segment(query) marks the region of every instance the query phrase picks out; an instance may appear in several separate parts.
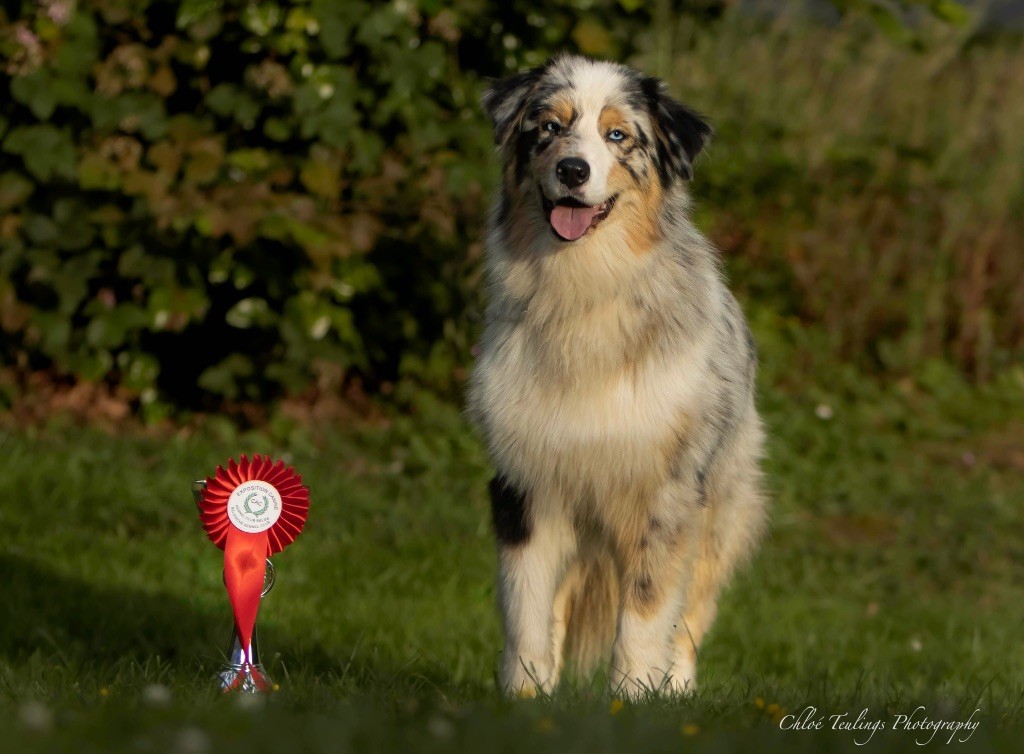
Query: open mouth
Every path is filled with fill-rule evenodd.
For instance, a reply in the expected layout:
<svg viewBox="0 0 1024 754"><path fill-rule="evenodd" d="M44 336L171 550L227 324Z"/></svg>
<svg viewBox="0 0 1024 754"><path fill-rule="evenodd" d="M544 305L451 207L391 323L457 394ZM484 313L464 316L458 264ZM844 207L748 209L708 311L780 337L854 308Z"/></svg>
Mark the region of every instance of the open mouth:
<svg viewBox="0 0 1024 754"><path fill-rule="evenodd" d="M614 206L617 196L611 197L600 205L590 206L570 197L553 200L548 199L541 189L542 205L545 215L557 237L564 241L576 241L590 231L606 217Z"/></svg>

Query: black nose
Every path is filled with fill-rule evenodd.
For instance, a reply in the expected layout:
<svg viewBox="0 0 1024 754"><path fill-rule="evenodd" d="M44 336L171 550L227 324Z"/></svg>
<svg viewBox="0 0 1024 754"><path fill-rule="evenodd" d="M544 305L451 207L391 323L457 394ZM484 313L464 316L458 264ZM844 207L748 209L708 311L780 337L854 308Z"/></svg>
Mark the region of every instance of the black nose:
<svg viewBox="0 0 1024 754"><path fill-rule="evenodd" d="M586 182L589 177L590 171L589 164L581 158L571 157L560 160L556 166L556 174L559 180L565 185L570 188L575 188Z"/></svg>

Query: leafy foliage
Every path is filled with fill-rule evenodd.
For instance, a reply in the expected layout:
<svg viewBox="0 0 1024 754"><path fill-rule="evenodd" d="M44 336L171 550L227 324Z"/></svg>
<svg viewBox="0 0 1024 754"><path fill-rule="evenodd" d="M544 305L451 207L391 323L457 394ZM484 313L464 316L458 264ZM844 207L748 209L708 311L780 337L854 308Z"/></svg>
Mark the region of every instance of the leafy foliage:
<svg viewBox="0 0 1024 754"><path fill-rule="evenodd" d="M23 4L20 16L2 19L5 66L0 204L6 215L0 228L0 354L28 369L48 367L82 380L109 379L137 392L143 402L260 399L285 391L300 391L327 366L393 375L400 352L424 357L464 311L467 227L480 217L488 164L488 135L474 116L478 77L458 73L458 17L473 11L472 2L443 9L438 3L302 2L257 4L202 1L76 4L56 1Z"/></svg>
<svg viewBox="0 0 1024 754"><path fill-rule="evenodd" d="M489 130L476 106L483 79L538 62L560 48L640 62L665 76L702 49L701 44L672 45L724 11L720 0L645 4L629 0L514 0L508 3L462 0L240 2L236 0L26 1L0 11L0 155L0 358L23 376L44 369L61 381L103 381L155 418L175 407L216 408L311 391L333 391L346 379L379 389L403 374L442 389L459 384L472 342L480 226L494 172ZM695 188L700 198L723 202L705 222L721 237L730 222L751 238L791 230L794 212L758 209L767 192L820 198L822 174L842 181L862 169L865 152L838 149L812 172L789 147L805 136L780 124L759 153L737 152L709 163ZM715 49L709 79L685 82L735 147L746 142L742 81L760 79L720 63L733 57ZM787 251L769 256L770 275L793 281L791 308L810 320L829 321L830 288L844 283L826 264L807 269ZM1019 328L979 332L984 343L962 358L971 363L1024 340ZM913 317L902 311L885 320L885 331L910 329ZM877 333L870 325L839 343L848 350ZM938 16L960 16L949 0L924 4ZM984 278L974 293L1007 289ZM886 134L870 133L860 146L868 147ZM825 287L808 284L807 277L824 277ZM993 273L1005 281L1013 265Z"/></svg>

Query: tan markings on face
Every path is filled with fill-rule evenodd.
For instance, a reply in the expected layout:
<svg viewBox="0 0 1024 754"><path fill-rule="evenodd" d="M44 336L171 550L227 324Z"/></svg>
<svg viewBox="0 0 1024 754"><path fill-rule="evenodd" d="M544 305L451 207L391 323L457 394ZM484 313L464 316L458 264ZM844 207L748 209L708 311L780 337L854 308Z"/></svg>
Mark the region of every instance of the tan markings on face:
<svg viewBox="0 0 1024 754"><path fill-rule="evenodd" d="M574 119L576 113L572 103L568 96L555 96L538 118L538 124L542 124L550 120L556 120L563 128L568 127L569 123Z"/></svg>
<svg viewBox="0 0 1024 754"><path fill-rule="evenodd" d="M661 185L655 178L656 171L647 163L643 153L637 146L634 121L638 116L629 109L607 104L602 110L598 120L598 127L614 158L607 181L607 193L620 196L615 209L620 221L628 223L630 227L629 242L632 251L638 255L647 252L659 239L658 211L662 197ZM618 128L626 135L621 142L607 141L607 135Z"/></svg>
<svg viewBox="0 0 1024 754"><path fill-rule="evenodd" d="M547 176L554 182L553 177L556 163L564 157L576 156L578 151L578 141L574 136L578 127L579 115L570 93L566 92L552 98L536 119L540 140L552 140L552 144L534 159L534 171L539 177ZM560 124L560 131L558 135L552 136L544 132L543 125L552 119Z"/></svg>
<svg viewBox="0 0 1024 754"><path fill-rule="evenodd" d="M614 211L619 222L627 223L629 229L628 242L634 254L641 255L647 252L660 240L661 234L659 219L660 209L663 197L663 190L656 171L639 148L633 148L633 134L623 125L622 130L628 134L621 147L612 145L614 160L610 169L607 184L607 193L619 196ZM620 126L612 120L614 129Z"/></svg>
<svg viewBox="0 0 1024 754"><path fill-rule="evenodd" d="M612 171L609 182L612 191L618 191L617 185L629 186L629 190L623 189L614 210L620 222L626 223L630 229L628 241L631 251L637 255L643 255L652 249L661 239L661 231L659 219L663 193L660 182L656 180L648 181L646 186L637 184L629 173L617 162Z"/></svg>
<svg viewBox="0 0 1024 754"><path fill-rule="evenodd" d="M629 135L630 131L625 115L619 108L612 106L605 106L600 114L598 122L599 130L602 134L606 135L614 129L619 128Z"/></svg>

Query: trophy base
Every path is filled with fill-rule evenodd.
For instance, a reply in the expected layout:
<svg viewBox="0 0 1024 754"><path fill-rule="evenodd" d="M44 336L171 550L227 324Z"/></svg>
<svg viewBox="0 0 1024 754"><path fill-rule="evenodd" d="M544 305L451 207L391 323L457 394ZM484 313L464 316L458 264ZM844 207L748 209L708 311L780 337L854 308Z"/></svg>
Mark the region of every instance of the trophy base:
<svg viewBox="0 0 1024 754"><path fill-rule="evenodd" d="M261 665L240 665L232 664L224 667L217 676L221 689L225 692L251 693L255 694L272 692L273 682L266 674Z"/></svg>
<svg viewBox="0 0 1024 754"><path fill-rule="evenodd" d="M223 692L258 693L269 693L273 691L273 682L267 674L260 660L256 630L254 628L250 645L243 647L238 635L238 629L236 624L233 630L231 648L217 676L217 681Z"/></svg>

